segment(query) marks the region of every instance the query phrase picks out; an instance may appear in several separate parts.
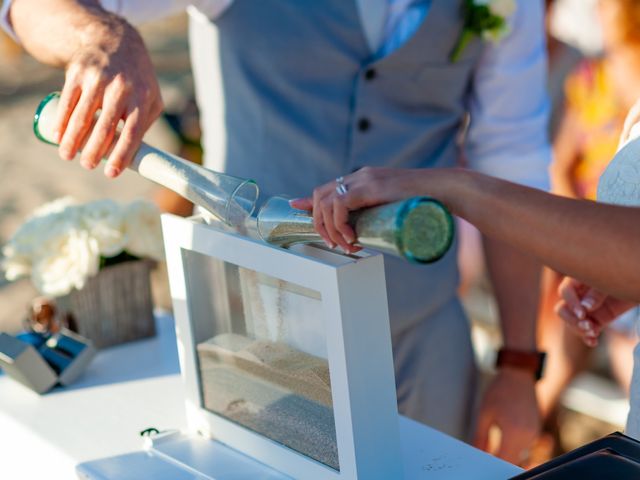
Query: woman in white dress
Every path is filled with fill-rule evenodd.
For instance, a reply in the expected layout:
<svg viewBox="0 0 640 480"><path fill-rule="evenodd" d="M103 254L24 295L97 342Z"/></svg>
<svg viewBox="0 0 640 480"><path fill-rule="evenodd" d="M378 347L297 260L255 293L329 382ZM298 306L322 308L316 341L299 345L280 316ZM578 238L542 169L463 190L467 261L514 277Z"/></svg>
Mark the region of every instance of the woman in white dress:
<svg viewBox="0 0 640 480"><path fill-rule="evenodd" d="M589 346L595 346L604 327L622 313L640 303L640 250L637 245L640 234L640 208L597 203L560 197L462 169L407 170L367 167L343 178L345 188L338 189L335 181L314 189L313 197L292 201L293 207L313 211L315 227L329 245L339 246L349 253L359 249L353 245L355 235L348 222L348 211L419 195L426 195L439 199L455 214L472 223L483 233L527 252L555 270L568 275L560 287L562 300L556 308L558 313ZM631 406L626 433L640 440L640 346L635 349L635 366L631 389ZM629 113L622 136L621 145L640 135L640 101ZM640 168L625 169L624 187L640 193ZM640 165L640 139L632 146Z"/></svg>

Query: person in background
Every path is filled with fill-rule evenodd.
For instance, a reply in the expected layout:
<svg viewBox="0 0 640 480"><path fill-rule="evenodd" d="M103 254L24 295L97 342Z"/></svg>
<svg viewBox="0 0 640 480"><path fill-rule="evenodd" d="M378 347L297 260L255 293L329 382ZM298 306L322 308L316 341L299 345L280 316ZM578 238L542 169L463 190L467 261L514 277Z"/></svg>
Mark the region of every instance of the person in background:
<svg viewBox="0 0 640 480"><path fill-rule="evenodd" d="M577 48L560 39L554 34L554 30L552 26L558 0L546 0L546 41L548 57L548 88L551 105L551 109L549 121L549 138L554 141L558 132L563 116L566 103L565 90L565 81L568 76L581 61L584 57L583 53ZM583 8L589 8L586 4Z"/></svg>
<svg viewBox="0 0 640 480"><path fill-rule="evenodd" d="M635 0L599 0L598 12L604 43L604 54L601 58L584 60L570 75L565 84L566 104L564 114L554 145L554 159L551 170L553 192L568 197L594 200L599 177L616 151L626 112L630 109L634 99L640 97L640 3ZM561 395L575 376L587 367L591 350L566 328L566 324L560 321L555 312L561 275L549 270L544 275L539 323L540 347L547 351L547 375L536 387L542 415L547 427L553 431ZM608 350L614 376L625 392L629 390L633 358L632 352L637 340L634 324L637 312L632 311L607 328Z"/></svg>

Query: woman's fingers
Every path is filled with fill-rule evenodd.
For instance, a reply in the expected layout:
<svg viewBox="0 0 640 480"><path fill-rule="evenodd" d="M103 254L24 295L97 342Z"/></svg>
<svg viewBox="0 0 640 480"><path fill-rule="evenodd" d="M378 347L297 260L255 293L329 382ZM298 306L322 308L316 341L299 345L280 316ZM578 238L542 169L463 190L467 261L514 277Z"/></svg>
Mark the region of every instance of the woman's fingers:
<svg viewBox="0 0 640 480"><path fill-rule="evenodd" d="M581 304L582 297L579 291L581 289L585 286L580 282L571 278L566 277L561 283L558 289L558 292L560 296L566 303L576 317L581 320L586 318L586 314L585 307Z"/></svg>
<svg viewBox="0 0 640 480"><path fill-rule="evenodd" d="M291 207L299 210L310 211L313 209L313 199L311 198L297 198L299 199L294 199L289 202Z"/></svg>
<svg viewBox="0 0 640 480"><path fill-rule="evenodd" d="M601 326L596 322L591 319L579 319L563 300L556 305L555 310L558 315L565 323L573 333L582 338L584 343L591 347L595 347L598 342L598 338L601 332Z"/></svg>
<svg viewBox="0 0 640 480"><path fill-rule="evenodd" d="M401 175L396 170L365 167L343 178L343 183L346 188L346 192L338 193L336 189L337 185L336 181L329 182L314 190L313 198L305 198L292 200L290 204L293 208L313 211L314 225L317 231L332 249L338 245L348 252L352 253L361 249L354 246L356 235L353 229L349 224L349 212L357 209L391 201L398 195L400 199L408 193L404 189L402 195L398 194L394 189L390 190L391 186L388 181L390 176L402 181Z"/></svg>
<svg viewBox="0 0 640 480"><path fill-rule="evenodd" d="M330 248L335 248L336 245L333 243L325 228L324 223L323 216L320 203L322 199L322 192L320 188L314 190L313 197L313 204L312 213L314 225L317 233L322 237L326 244Z"/></svg>
<svg viewBox="0 0 640 480"><path fill-rule="evenodd" d="M580 302L583 308L588 312L592 312L600 308L604 303L608 296L605 294L595 289L590 288L587 292L582 298Z"/></svg>
<svg viewBox="0 0 640 480"><path fill-rule="evenodd" d="M565 278L562 282L559 288L559 294L562 299L556 306L556 312L567 324L572 330L580 336L587 345L593 347L597 345L603 326L596 318L601 310L608 296L588 286L583 283L574 279L569 278Z"/></svg>
<svg viewBox="0 0 640 480"><path fill-rule="evenodd" d="M349 252L351 249L351 245L346 241L341 233L337 229L334 220L334 215L333 208L334 204L332 195L330 195L321 200L320 206L325 229L332 243L342 248L345 252Z"/></svg>
<svg viewBox="0 0 640 480"><path fill-rule="evenodd" d="M340 196L335 196L333 202L333 219L332 219L336 229L350 248L350 252L354 250L352 245L356 240L356 235L353 229L349 224L349 210L345 198Z"/></svg>

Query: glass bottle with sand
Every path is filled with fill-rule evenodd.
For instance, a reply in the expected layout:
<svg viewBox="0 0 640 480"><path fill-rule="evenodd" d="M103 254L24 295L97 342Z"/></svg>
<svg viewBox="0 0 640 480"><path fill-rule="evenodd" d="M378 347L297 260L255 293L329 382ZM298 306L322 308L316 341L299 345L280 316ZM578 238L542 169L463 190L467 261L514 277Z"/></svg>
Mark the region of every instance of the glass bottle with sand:
<svg viewBox="0 0 640 480"><path fill-rule="evenodd" d="M150 180L172 190L201 207L231 227L243 227L247 218L253 213L258 195L258 187L254 181L219 173L200 166L149 145L143 142L129 168ZM44 98L36 110L33 126L36 137L46 143L57 146L54 132L56 117L60 96L56 91Z"/></svg>
<svg viewBox="0 0 640 480"><path fill-rule="evenodd" d="M437 200L427 197L415 197L406 200L351 212L349 221L357 236L357 245L404 258L413 263L432 263L441 258L450 248L454 235L454 222L448 210ZM313 243L322 242L322 238L315 231L312 217L309 212L291 208L288 197L274 196L268 200L258 213L257 224L259 234L263 240L269 243L285 247L299 243Z"/></svg>

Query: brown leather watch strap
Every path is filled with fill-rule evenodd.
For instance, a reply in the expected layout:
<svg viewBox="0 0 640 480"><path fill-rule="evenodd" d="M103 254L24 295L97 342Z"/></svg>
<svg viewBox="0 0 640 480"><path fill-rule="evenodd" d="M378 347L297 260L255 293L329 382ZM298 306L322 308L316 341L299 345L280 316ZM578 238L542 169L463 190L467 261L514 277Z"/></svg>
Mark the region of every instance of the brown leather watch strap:
<svg viewBox="0 0 640 480"><path fill-rule="evenodd" d="M533 351L522 351L505 348L499 350L496 361L496 368L507 366L526 370L531 372L536 380L540 380L543 373L546 354L545 352Z"/></svg>

